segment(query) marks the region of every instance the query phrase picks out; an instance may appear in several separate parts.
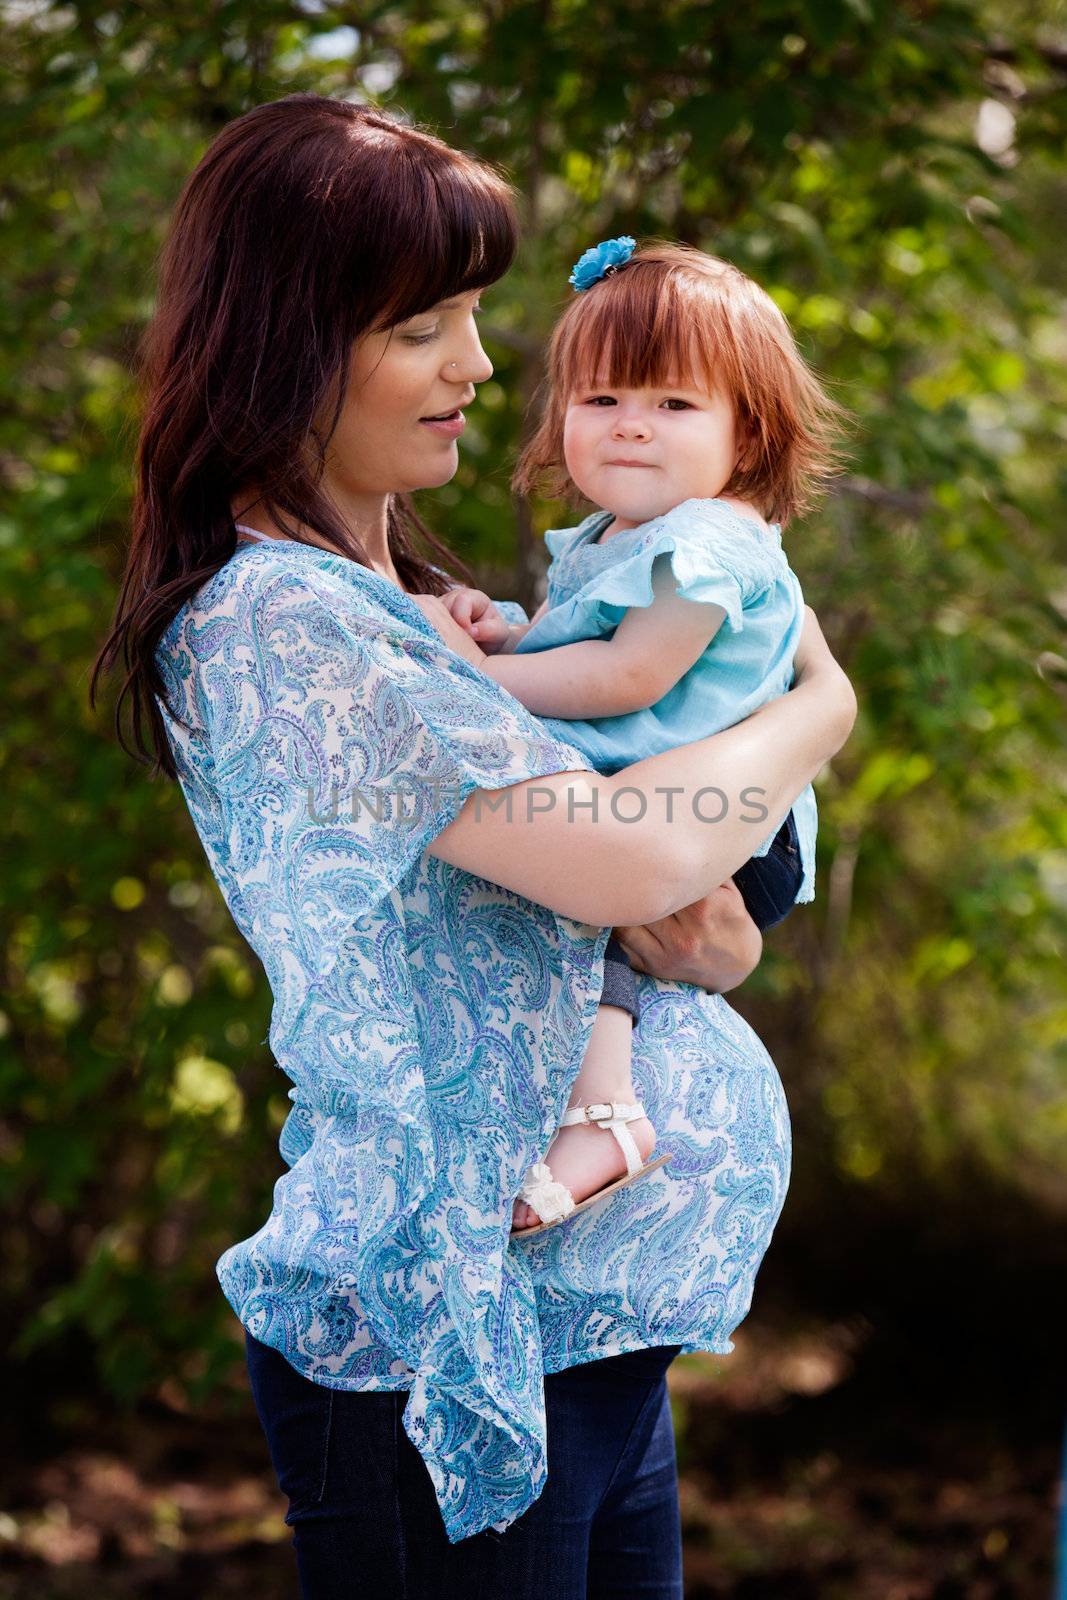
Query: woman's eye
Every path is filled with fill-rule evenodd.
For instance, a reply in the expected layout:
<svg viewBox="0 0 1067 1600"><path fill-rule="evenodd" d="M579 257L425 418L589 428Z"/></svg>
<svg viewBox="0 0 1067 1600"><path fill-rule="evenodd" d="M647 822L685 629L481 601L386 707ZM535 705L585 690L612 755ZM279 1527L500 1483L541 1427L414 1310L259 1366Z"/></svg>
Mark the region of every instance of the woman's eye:
<svg viewBox="0 0 1067 1600"><path fill-rule="evenodd" d="M415 345L424 345L436 339L440 333L440 327L423 333L403 334L405 342ZM480 304L471 308L474 315L480 315L484 309Z"/></svg>

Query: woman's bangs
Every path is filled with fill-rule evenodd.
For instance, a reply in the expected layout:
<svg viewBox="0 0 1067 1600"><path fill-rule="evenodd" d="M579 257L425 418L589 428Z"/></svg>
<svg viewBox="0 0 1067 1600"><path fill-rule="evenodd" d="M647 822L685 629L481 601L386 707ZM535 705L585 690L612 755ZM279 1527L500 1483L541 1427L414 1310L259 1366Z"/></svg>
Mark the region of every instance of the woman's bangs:
<svg viewBox="0 0 1067 1600"><path fill-rule="evenodd" d="M490 172L482 172L449 162L436 170L421 164L412 174L417 192L410 195L411 205L404 222L403 277L395 284L395 293L382 314L381 326L390 326L429 311L442 302L499 281L509 270L517 250L518 225L505 182Z"/></svg>

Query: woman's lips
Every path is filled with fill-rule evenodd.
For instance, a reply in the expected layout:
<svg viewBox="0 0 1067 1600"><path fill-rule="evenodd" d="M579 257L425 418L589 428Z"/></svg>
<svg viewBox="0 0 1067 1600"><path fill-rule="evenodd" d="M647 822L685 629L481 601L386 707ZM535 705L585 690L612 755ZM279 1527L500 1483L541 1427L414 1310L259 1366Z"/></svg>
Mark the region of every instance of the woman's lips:
<svg viewBox="0 0 1067 1600"><path fill-rule="evenodd" d="M419 424L443 437L454 438L463 432L465 425L465 418L462 412L458 410L450 415L439 419L435 418L421 418Z"/></svg>

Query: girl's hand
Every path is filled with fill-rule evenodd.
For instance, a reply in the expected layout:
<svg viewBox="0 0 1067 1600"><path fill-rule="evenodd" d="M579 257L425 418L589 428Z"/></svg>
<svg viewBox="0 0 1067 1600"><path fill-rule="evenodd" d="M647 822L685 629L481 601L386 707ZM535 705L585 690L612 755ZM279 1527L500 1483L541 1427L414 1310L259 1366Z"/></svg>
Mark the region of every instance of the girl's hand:
<svg viewBox="0 0 1067 1600"><path fill-rule="evenodd" d="M458 586L439 597L457 623L488 653L496 653L507 640L510 626L485 592L463 586Z"/></svg>
<svg viewBox="0 0 1067 1600"><path fill-rule="evenodd" d="M410 595L449 648L476 666L482 667L486 659L486 655L463 628L454 621L449 609L443 602L445 597L426 593Z"/></svg>
<svg viewBox="0 0 1067 1600"><path fill-rule="evenodd" d="M759 963L763 947L762 934L749 914L737 886L731 879L697 902L650 925L614 928L635 969L660 979L694 984L718 994L742 984Z"/></svg>

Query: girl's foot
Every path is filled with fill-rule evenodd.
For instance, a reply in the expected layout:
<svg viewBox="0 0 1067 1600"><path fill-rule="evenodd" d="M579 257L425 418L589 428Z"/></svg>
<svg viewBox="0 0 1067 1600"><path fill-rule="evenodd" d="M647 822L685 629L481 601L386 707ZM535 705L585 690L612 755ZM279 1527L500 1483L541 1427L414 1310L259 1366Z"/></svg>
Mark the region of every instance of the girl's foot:
<svg viewBox="0 0 1067 1600"><path fill-rule="evenodd" d="M549 1164L553 1178L567 1186L577 1203L626 1174L626 1157L618 1141L611 1133L593 1123L581 1123L560 1128L543 1159ZM640 1117L625 1124L635 1140L643 1164L650 1159L656 1143L655 1129L647 1117ZM519 1229L536 1226L541 1221L532 1206L518 1199L513 1208L512 1227ZM638 1097L630 1090L625 1093L615 1093L611 1099L631 1103ZM594 1102L584 1099L573 1104Z"/></svg>

